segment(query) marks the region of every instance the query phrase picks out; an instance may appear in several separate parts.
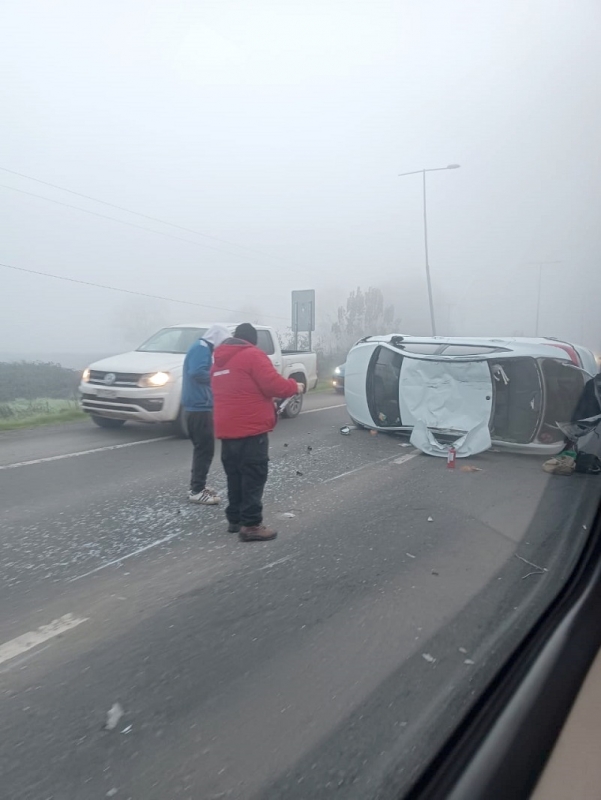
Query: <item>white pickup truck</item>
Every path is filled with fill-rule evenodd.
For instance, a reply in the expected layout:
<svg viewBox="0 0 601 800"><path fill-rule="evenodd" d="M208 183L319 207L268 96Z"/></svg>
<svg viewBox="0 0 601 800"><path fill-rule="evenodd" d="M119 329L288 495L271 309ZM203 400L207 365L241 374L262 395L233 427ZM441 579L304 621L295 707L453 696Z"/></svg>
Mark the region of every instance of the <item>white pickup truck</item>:
<svg viewBox="0 0 601 800"><path fill-rule="evenodd" d="M193 342L204 334L212 324L194 323L162 328L136 350L97 361L84 370L79 388L80 406L102 428L118 428L129 420L151 423L173 423L180 435L186 436L185 415L181 406L182 372L185 355ZM314 389L317 382L316 353L282 350L277 336L273 328L257 325L258 345L270 358L276 369L286 378L290 377L305 385L307 390ZM303 396L299 395L289 402L282 415L291 418L296 416L301 412ZM236 324L223 323L233 334Z"/></svg>

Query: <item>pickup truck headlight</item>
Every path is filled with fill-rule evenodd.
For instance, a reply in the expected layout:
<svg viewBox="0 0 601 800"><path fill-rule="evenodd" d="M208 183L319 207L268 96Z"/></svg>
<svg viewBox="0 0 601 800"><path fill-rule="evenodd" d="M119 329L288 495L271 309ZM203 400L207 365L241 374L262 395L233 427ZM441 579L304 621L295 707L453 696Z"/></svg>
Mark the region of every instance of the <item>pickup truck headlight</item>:
<svg viewBox="0 0 601 800"><path fill-rule="evenodd" d="M144 387L150 387L152 388L161 387L167 384L171 377L169 373L165 372L158 372L142 376L139 382L139 386Z"/></svg>
<svg viewBox="0 0 601 800"><path fill-rule="evenodd" d="M90 376L90 368L85 368L82 374L82 379L81 377L82 382L89 382Z"/></svg>

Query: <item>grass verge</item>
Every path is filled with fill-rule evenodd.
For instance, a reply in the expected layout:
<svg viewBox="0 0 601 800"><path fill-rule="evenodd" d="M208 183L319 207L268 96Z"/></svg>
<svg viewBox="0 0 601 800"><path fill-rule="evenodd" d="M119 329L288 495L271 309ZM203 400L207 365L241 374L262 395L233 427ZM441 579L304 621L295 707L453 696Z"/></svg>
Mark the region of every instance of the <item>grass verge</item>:
<svg viewBox="0 0 601 800"><path fill-rule="evenodd" d="M30 428L79 420L86 417L75 401L49 398L40 398L33 400L16 400L6 403L0 403L0 431L5 431L26 428Z"/></svg>

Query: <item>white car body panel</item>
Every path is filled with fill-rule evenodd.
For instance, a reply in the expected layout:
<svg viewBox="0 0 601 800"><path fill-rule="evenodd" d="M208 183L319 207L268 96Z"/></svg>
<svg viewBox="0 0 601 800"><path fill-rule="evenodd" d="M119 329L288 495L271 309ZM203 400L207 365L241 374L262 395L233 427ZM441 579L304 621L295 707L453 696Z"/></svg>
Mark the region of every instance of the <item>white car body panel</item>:
<svg viewBox="0 0 601 800"><path fill-rule="evenodd" d="M460 431L469 431L482 422L489 423L492 406L492 379L487 361L477 361L462 363L448 359L441 361L431 361L405 356L401 368L399 387L399 402L403 427L414 427L418 421L423 421L428 428Z"/></svg>
<svg viewBox="0 0 601 800"><path fill-rule="evenodd" d="M347 407L352 419L364 427L391 432L412 432L417 424L421 431L416 434L426 452L441 455L439 444L429 436L439 431L462 433L474 431L485 422L491 425L498 389L491 375L491 365L498 361L506 363L514 359L521 359L520 363L536 363L542 376L542 364L550 362L564 364L582 376L583 385L591 373L579 366L574 365L567 351L552 340L503 338L412 337L391 334L369 337L357 343L347 357L345 383ZM375 422L370 410L367 386L367 373L374 352L380 346L402 355L399 380L399 396L400 426L394 427ZM531 441L513 441L493 437L490 441L497 448L518 453L553 455L562 449L563 441L544 442L538 440L544 419L547 427L563 420L548 420L541 411L538 432ZM498 352L485 352L475 355L444 355L444 347L498 348ZM468 441L470 453L488 448L486 437L473 437ZM442 352L423 354L409 351L412 347L438 347ZM543 377L545 405L554 400ZM585 363L580 348L569 344Z"/></svg>

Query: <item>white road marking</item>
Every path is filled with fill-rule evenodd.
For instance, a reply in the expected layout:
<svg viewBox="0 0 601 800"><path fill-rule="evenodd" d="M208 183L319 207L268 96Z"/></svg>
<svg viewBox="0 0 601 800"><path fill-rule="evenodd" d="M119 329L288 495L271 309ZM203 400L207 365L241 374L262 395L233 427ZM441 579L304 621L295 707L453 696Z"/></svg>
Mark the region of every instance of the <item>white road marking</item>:
<svg viewBox="0 0 601 800"><path fill-rule="evenodd" d="M419 451L415 453L412 453L394 460L391 456L368 463L349 471L340 474L327 479L321 482L325 484L356 473L372 466L389 461L398 464L404 463L419 455Z"/></svg>
<svg viewBox="0 0 601 800"><path fill-rule="evenodd" d="M66 459L115 450L151 443L175 439L177 437L171 436L164 436L150 439L105 446L91 449L36 459L4 465L0 465L0 470L6 470L63 460ZM338 404L332 406L328 406L307 410L300 413L302 414L315 413L320 411L346 407L346 404Z"/></svg>
<svg viewBox="0 0 601 800"><path fill-rule="evenodd" d="M420 455L420 450L412 453L402 456L398 458L393 461L394 464L403 464Z"/></svg>
<svg viewBox="0 0 601 800"><path fill-rule="evenodd" d="M170 436L163 436L150 439L105 446L87 450L47 457L4 465L0 465L0 470L5 470L57 461L97 453L121 449L156 442L173 439L176 437Z"/></svg>
<svg viewBox="0 0 601 800"><path fill-rule="evenodd" d="M160 545L168 542L182 535L181 532L178 532L154 541L147 545L139 548L117 559L105 563L83 574L69 579L68 582L74 582L98 572L108 567L119 564L128 559Z"/></svg>
<svg viewBox="0 0 601 800"><path fill-rule="evenodd" d="M10 660L47 641L79 625L87 620L87 618L77 617L69 613L60 618L40 627L35 631L31 631L20 636L0 646L0 664Z"/></svg>
<svg viewBox="0 0 601 800"><path fill-rule="evenodd" d="M291 560L294 557L291 555L284 557L273 562L271 562L261 567L256 571L259 571L269 569L275 566Z"/></svg>
<svg viewBox="0 0 601 800"><path fill-rule="evenodd" d="M334 409L343 408L347 406L344 402L343 404L339 404L328 406L302 411L300 415L311 413L315 413L320 411Z"/></svg>

